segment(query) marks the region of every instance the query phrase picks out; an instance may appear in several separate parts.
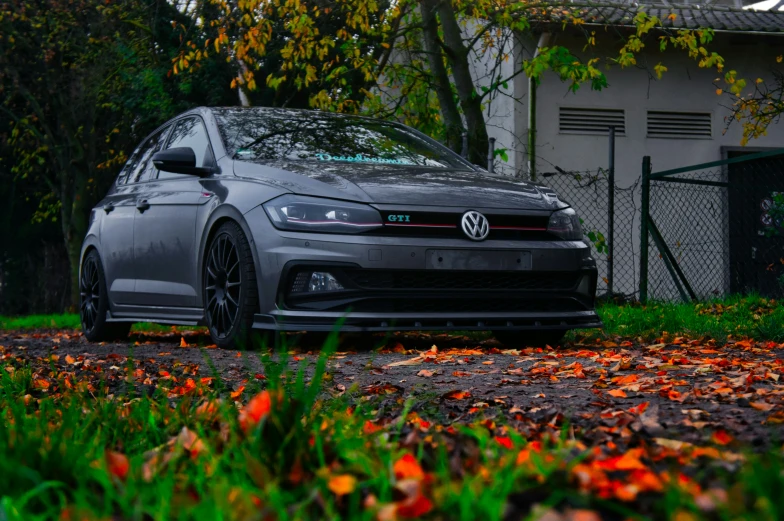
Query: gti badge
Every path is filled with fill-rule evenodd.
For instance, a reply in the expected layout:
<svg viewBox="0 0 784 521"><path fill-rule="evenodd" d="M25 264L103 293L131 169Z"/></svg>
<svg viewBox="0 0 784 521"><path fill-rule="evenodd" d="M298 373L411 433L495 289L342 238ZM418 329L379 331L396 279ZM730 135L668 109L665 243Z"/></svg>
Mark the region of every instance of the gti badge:
<svg viewBox="0 0 784 521"><path fill-rule="evenodd" d="M467 211L462 217L461 223L463 231L471 240L480 241L486 239L490 230L489 223L486 217L481 213L474 211Z"/></svg>

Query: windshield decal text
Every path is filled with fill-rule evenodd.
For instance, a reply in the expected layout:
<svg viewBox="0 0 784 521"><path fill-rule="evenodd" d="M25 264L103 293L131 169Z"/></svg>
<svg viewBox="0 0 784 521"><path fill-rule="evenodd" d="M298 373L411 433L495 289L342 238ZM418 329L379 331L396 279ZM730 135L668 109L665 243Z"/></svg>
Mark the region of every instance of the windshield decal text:
<svg viewBox="0 0 784 521"><path fill-rule="evenodd" d="M391 159L368 157L361 154L357 154L354 156L336 156L320 153L315 155L320 161L325 161L355 162L389 164L396 164L411 165L415 163L406 159Z"/></svg>

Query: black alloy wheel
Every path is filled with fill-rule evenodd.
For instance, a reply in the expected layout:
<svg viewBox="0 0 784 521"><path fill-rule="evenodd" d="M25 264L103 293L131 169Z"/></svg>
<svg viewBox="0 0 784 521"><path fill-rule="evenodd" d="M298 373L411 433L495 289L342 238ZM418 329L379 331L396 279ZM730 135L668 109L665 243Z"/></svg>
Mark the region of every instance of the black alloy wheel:
<svg viewBox="0 0 784 521"><path fill-rule="evenodd" d="M248 348L253 318L258 306L258 296L252 255L249 244L239 225L233 221L222 224L212 238L204 263L203 288L205 320L213 340L220 348Z"/></svg>
<svg viewBox="0 0 784 521"><path fill-rule="evenodd" d="M567 330L546 330L542 331L530 330L499 330L493 332L494 337L508 348L512 349L526 347L544 347L548 345L553 348L560 347Z"/></svg>
<svg viewBox="0 0 784 521"><path fill-rule="evenodd" d="M104 272L100 257L97 250L91 250L84 258L79 279L80 303L80 317L84 336L90 341L96 342L121 339L128 336L131 324L126 322L107 322L107 312L109 308L109 300L105 280Z"/></svg>

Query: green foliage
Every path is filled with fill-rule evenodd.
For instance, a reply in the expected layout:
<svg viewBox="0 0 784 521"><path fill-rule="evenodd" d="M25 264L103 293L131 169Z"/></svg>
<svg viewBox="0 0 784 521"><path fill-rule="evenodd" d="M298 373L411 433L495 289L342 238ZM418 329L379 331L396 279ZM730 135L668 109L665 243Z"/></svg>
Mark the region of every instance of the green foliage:
<svg viewBox="0 0 784 521"><path fill-rule="evenodd" d="M755 296L742 297L736 296L721 300L710 300L699 303L670 303L652 302L644 306L636 305L618 305L609 303L601 305L599 313L605 326L604 334L608 336L640 337L646 340L654 340L662 336L665 332L672 336L685 335L695 338L706 336L722 341L732 338L751 338L769 340L780 342L784 341L784 306L773 300Z"/></svg>
<svg viewBox="0 0 784 521"><path fill-rule="evenodd" d="M225 79L233 73L229 65L212 63L183 80L171 78L170 64L180 45L180 36L170 22L189 19L164 0L130 0L121 4L94 0L49 0L43 1L15 0L0 4L0 131L0 178L26 192L17 196L39 201L31 219L37 223L58 222L71 266L72 286L76 278L80 245L86 232L89 209L103 195L132 150L146 134L168 118L196 104L225 103L235 99ZM3 242L15 240L14 231L5 229ZM27 215L26 208L12 207L10 211Z"/></svg>
<svg viewBox="0 0 784 521"><path fill-rule="evenodd" d="M586 233L587 238L592 242L596 249L598 253L607 254L609 251L605 236L600 231L596 230L588 230Z"/></svg>
<svg viewBox="0 0 784 521"><path fill-rule="evenodd" d="M504 162L508 162L509 159L508 154L508 150L504 148L498 148L494 150L494 157L500 157Z"/></svg>

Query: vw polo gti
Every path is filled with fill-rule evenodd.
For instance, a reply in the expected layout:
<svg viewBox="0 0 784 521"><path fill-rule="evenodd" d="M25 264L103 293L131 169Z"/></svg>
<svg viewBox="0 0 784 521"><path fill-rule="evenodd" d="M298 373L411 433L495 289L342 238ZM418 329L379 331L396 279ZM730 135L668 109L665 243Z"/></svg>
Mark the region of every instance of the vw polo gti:
<svg viewBox="0 0 784 521"><path fill-rule="evenodd" d="M252 329L287 331L330 331L340 322L343 331L438 330L491 330L503 342L556 345L568 329L601 326L594 309L597 270L574 210L551 190L518 179L487 173L421 133L397 123L354 116L295 110L255 108L197 108L173 119L151 133L132 154L106 196L93 210L83 247L80 273L81 317L85 337L96 342L125 335L133 321L206 325L215 343L221 347L246 346Z"/></svg>

